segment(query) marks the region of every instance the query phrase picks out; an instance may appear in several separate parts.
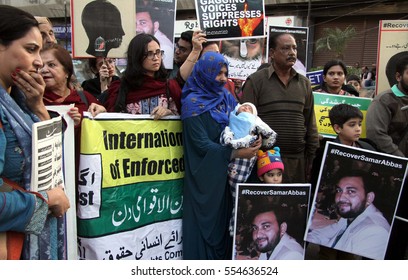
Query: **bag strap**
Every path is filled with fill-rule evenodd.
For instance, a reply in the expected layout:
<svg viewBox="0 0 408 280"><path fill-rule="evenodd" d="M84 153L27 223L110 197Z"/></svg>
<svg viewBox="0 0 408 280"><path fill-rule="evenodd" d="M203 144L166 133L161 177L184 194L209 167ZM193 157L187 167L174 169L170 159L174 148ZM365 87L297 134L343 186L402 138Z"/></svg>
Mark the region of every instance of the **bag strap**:
<svg viewBox="0 0 408 280"><path fill-rule="evenodd" d="M86 104L86 107L89 107L89 103L83 91L81 90L77 90L78 94L80 97L82 101L82 102Z"/></svg>
<svg viewBox="0 0 408 280"><path fill-rule="evenodd" d="M1 187L0 191L8 191L17 190L23 192L34 194L34 195L42 200L46 203L48 204L48 202L39 192L29 191L26 190L20 186L16 183L9 179L2 176L0 177L3 181L3 185Z"/></svg>
<svg viewBox="0 0 408 280"><path fill-rule="evenodd" d="M5 232L0 232L0 260L7 260L7 233Z"/></svg>

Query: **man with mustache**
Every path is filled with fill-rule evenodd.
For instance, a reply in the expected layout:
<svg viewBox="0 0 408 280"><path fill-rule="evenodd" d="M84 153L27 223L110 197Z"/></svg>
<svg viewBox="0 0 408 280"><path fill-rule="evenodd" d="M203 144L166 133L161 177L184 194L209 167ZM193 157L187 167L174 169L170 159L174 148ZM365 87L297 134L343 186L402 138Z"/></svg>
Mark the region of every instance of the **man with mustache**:
<svg viewBox="0 0 408 280"><path fill-rule="evenodd" d="M307 234L306 241L328 247L348 252L373 259L384 259L385 252L387 248L390 226L388 222L383 215L374 205L375 193L371 188L375 182L371 182L370 174L361 170L351 170L347 169L340 172L336 180L335 197L336 210L340 218L336 223L320 228L313 229Z"/></svg>
<svg viewBox="0 0 408 280"><path fill-rule="evenodd" d="M276 33L269 39L271 66L254 73L247 78L242 90L242 95L239 99L240 103L250 102L257 107L259 117L279 135L275 146L281 147L281 155L285 168L283 183L307 183L310 178L312 162L319 144L314 111L314 102L310 81L293 68L297 59L297 45L293 35L286 33Z"/></svg>
<svg viewBox="0 0 408 280"><path fill-rule="evenodd" d="M259 260L304 260L304 250L300 244L292 237L286 233L287 229L287 223L282 221L282 218L279 210L268 207L261 210L254 217L252 223L252 238L257 251L260 252Z"/></svg>

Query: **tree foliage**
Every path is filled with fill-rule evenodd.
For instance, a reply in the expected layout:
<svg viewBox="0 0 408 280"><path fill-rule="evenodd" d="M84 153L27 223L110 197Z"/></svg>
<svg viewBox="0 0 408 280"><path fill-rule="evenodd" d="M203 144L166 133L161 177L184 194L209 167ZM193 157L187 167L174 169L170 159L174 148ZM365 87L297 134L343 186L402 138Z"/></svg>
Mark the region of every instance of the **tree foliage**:
<svg viewBox="0 0 408 280"><path fill-rule="evenodd" d="M337 59L344 59L344 52L347 46L348 42L356 36L356 31L354 27L348 26L346 29L342 30L338 28L325 28L323 31L323 36L316 41L316 45L315 50L316 52L323 51L333 51Z"/></svg>

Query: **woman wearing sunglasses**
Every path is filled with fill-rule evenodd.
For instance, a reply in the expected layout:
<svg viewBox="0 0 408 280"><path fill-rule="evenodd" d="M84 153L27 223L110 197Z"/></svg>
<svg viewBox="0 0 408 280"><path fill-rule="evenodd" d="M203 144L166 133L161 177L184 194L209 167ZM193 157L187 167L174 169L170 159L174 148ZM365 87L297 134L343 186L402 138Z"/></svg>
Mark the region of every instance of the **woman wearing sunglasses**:
<svg viewBox="0 0 408 280"><path fill-rule="evenodd" d="M181 90L193 67L198 58L202 48L202 43L206 42L205 35L199 31L195 31L193 35L193 49L181 67L176 78L167 80L167 73L163 65L163 58L166 54L161 50L159 41L153 35L145 34L138 34L130 42L127 53L127 66L122 78L120 80L112 82L107 92L108 95L105 104L108 112L122 112L134 114L149 114L153 116L157 119L170 115L179 115L181 106Z"/></svg>

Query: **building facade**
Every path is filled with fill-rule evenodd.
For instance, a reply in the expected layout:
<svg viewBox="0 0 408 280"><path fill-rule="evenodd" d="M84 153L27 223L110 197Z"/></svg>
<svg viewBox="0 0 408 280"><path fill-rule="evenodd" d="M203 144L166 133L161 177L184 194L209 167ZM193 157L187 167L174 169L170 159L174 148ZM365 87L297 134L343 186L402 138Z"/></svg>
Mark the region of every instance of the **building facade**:
<svg viewBox="0 0 408 280"><path fill-rule="evenodd" d="M296 16L296 26L309 27L308 69L319 67L335 56L330 52L315 52L314 42L321 37L325 28L336 28L344 29L349 26L353 26L357 32L357 36L350 41L344 54L344 60L347 65L353 65L357 62L362 66L370 66L376 63L378 39L379 21L384 20L405 19L408 8L408 1L401 0L369 1L309 0L264 0L266 16ZM0 0L0 4L17 6L35 15L50 17L57 30L57 35L63 41L70 38L70 1L66 0ZM177 0L176 20L192 20L196 18L195 0Z"/></svg>

